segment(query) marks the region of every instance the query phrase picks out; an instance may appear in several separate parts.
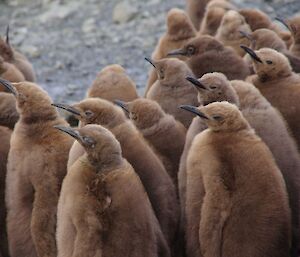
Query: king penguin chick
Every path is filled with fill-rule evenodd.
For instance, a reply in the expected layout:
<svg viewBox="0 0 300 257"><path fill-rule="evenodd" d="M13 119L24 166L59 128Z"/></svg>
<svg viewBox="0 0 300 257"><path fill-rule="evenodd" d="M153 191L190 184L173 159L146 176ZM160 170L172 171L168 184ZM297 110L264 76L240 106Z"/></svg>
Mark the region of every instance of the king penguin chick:
<svg viewBox="0 0 300 257"><path fill-rule="evenodd" d="M22 73L12 64L4 61L4 60L0 55L0 77L11 82L20 82L25 81L25 79ZM5 89L1 88L0 90L2 91Z"/></svg>
<svg viewBox="0 0 300 257"><path fill-rule="evenodd" d="M0 256L3 257L9 257L8 248L7 236L6 227L6 216L5 195L5 181L7 170L7 159L9 151L10 145L10 140L12 132L9 128L1 126L0 127L0 140L1 144L0 149Z"/></svg>
<svg viewBox="0 0 300 257"><path fill-rule="evenodd" d="M216 33L215 38L222 42L225 46L229 46L233 48L240 56L244 56L246 54L245 53L240 47L241 44L250 46L249 45L250 43L248 39L243 36L239 31L243 31L247 33L251 33L251 30L249 26L246 22L244 17L236 11L232 10L230 10L224 14L221 24Z"/></svg>
<svg viewBox="0 0 300 257"><path fill-rule="evenodd" d="M121 146L110 131L98 125L88 125L77 130L57 125L56 128L74 137L84 147L85 153L69 169L63 183L58 206L57 240L58 250L58 257L82 256L117 257L129 256L138 257L143 256L147 257L170 256L169 250L142 184L131 165L122 157Z"/></svg>
<svg viewBox="0 0 300 257"><path fill-rule="evenodd" d="M173 245L177 233L179 218L179 208L175 188L170 177L161 162L131 122L126 117L124 113L120 108L105 100L94 98L88 98L75 105L70 106L59 104L53 104L56 106L67 110L75 115L80 121L82 126L89 124L99 124L110 130L114 135L121 145L123 156L133 167L140 178L148 195L154 211L167 241L170 246ZM68 166L69 168L84 152L83 148L76 141L70 151Z"/></svg>
<svg viewBox="0 0 300 257"><path fill-rule="evenodd" d="M177 8L173 8L168 12L167 19L167 32L162 36L157 45L152 55L152 59L157 60L164 58L166 58L168 53L173 49L181 48L187 41L196 36L196 31L191 21L187 15L184 11ZM154 68L150 70L150 71L146 89L144 94L146 95L150 88L157 79L157 74Z"/></svg>
<svg viewBox="0 0 300 257"><path fill-rule="evenodd" d="M258 51L254 51L250 48L244 47L245 51L247 51L252 58L254 69L256 74L248 78L248 81L253 83L273 106L279 110L287 122L290 129L297 142L298 148L300 145L300 116L299 118L300 108L299 100L300 94L300 76L292 72L292 69L288 60L284 55L272 49L267 48L263 48Z"/></svg>
<svg viewBox="0 0 300 257"><path fill-rule="evenodd" d="M11 46L9 36L9 27L7 27L6 40L6 41L2 38L0 36L0 56L2 56L5 61L10 63L14 65L23 75L24 76L26 81L34 82L36 80L35 73L33 67L26 57Z"/></svg>
<svg viewBox="0 0 300 257"><path fill-rule="evenodd" d="M284 24L290 31L292 35L292 43L289 49L290 49L291 53L296 56L300 58L300 16L297 16L288 20L280 19L277 18L277 21L278 20Z"/></svg>
<svg viewBox="0 0 300 257"><path fill-rule="evenodd" d="M112 102L116 99L120 99L124 101L131 101L139 97L138 96L135 83L132 81L126 73L124 68L119 65L116 64L107 66L98 73L96 78L91 87L88 91L87 96L90 97L98 97Z"/></svg>
<svg viewBox="0 0 300 257"><path fill-rule="evenodd" d="M186 0L186 9L189 16L196 30L199 30L202 20L204 16L205 11L207 4L211 1L209 0Z"/></svg>
<svg viewBox="0 0 300 257"><path fill-rule="evenodd" d="M195 244L194 248L189 256L222 256L226 257L243 256L247 257L270 256L289 256L291 226L290 213L286 189L282 174L276 165L269 149L255 133L236 106L226 102L217 102L198 108L187 106L183 107L204 119L208 129L199 134L195 139L188 157L188 174L186 211L187 215L187 227L196 231L194 238L186 238Z"/></svg>
<svg viewBox="0 0 300 257"><path fill-rule="evenodd" d="M242 31L241 30L241 34L251 42L250 47L253 50L258 50L262 48L271 48L276 50L279 52L283 53L289 60L294 72L299 73L300 71L300 59L289 51L285 43L279 36L279 35L272 30L268 29L257 29L257 30L251 33L250 34ZM247 62L252 64L252 60L250 56L246 54L245 59Z"/></svg>
<svg viewBox="0 0 300 257"><path fill-rule="evenodd" d="M11 84L6 81L1 79L0 84L5 87L16 97L17 103L17 110L20 114L20 118L14 129L11 139L11 144L8 158L6 184L7 228L10 257L29 256L57 256L57 252L55 240L56 215L58 198L62 181L66 173L66 169L68 154L72 141L68 136L61 133L52 127L55 125L66 125L65 121L58 117L58 113L55 108L51 106L51 100L47 93L35 84L28 82L24 82Z"/></svg>
<svg viewBox="0 0 300 257"><path fill-rule="evenodd" d="M199 34L202 35L209 35L214 36L216 33L221 23L223 17L225 13L229 10L234 10L236 9L234 5L225 0L212 0L207 4L203 20L200 29Z"/></svg>
<svg viewBox="0 0 300 257"><path fill-rule="evenodd" d="M245 79L250 73L249 67L242 57L237 54L231 47L225 47L221 42L214 38L210 36L199 36L198 38L192 39L181 49L175 50L169 53L170 56L184 55L184 56L188 57L187 63L196 77L200 77L206 73L215 72L220 72L225 74L230 80L235 79Z"/></svg>
<svg viewBox="0 0 300 257"><path fill-rule="evenodd" d="M158 76L158 79L150 89L146 96L146 98L153 100L159 103L159 104L165 112L174 116L176 120L180 121L187 129L192 121L193 116L191 115L186 116L184 112L177 107L180 105L186 103L197 103L197 93L195 89L189 86L187 81L185 79L186 76L190 76L194 75L186 63L180 60L173 58L167 58L156 61L151 60L147 59L155 68Z"/></svg>
<svg viewBox="0 0 300 257"><path fill-rule="evenodd" d="M165 113L157 102L147 99L140 98L142 99L137 99L131 102L125 103L121 101L116 101L116 104L123 108L127 112L129 113L129 117L133 123L143 136L156 151L161 158L168 173L172 179L177 189L177 176L180 157L182 153L185 141L186 129L181 123L175 120L173 116Z"/></svg>
<svg viewBox="0 0 300 257"><path fill-rule="evenodd" d="M4 126L9 128L13 130L14 127L19 118L19 115L16 109L16 99L14 95L10 93L2 92L0 92L0 126Z"/></svg>

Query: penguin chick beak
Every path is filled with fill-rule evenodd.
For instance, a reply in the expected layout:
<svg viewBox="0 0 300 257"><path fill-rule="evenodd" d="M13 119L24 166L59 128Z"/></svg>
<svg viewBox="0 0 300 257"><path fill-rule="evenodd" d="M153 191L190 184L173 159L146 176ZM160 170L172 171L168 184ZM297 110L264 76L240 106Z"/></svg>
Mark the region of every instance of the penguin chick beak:
<svg viewBox="0 0 300 257"><path fill-rule="evenodd" d="M252 49L247 47L248 46L241 45L240 47L247 53L249 54L252 59L258 62L263 63L262 61Z"/></svg>
<svg viewBox="0 0 300 257"><path fill-rule="evenodd" d="M169 56L179 56L177 55L187 56L187 54L186 50L182 49L178 49L171 51L166 55Z"/></svg>
<svg viewBox="0 0 300 257"><path fill-rule="evenodd" d="M0 84L3 86L10 92L15 96L18 96L18 93L15 87L8 81L0 78Z"/></svg>
<svg viewBox="0 0 300 257"><path fill-rule="evenodd" d="M128 113L130 113L127 107L126 103L120 100L114 100L114 103L120 107Z"/></svg>
<svg viewBox="0 0 300 257"><path fill-rule="evenodd" d="M149 58L145 57L145 60L151 64L155 69L156 67L154 63L153 60L152 60Z"/></svg>
<svg viewBox="0 0 300 257"><path fill-rule="evenodd" d="M63 109L77 116L81 116L80 111L79 111L73 107L65 104L52 103L51 105L61 109Z"/></svg>
<svg viewBox="0 0 300 257"><path fill-rule="evenodd" d="M78 131L70 127L60 126L61 125L57 125L53 126L53 127L71 136L77 140L81 142L83 142L83 138L82 137Z"/></svg>
<svg viewBox="0 0 300 257"><path fill-rule="evenodd" d="M184 110L188 111L195 114L201 118L208 120L209 118L203 113L199 111L197 107L189 105L181 105L180 108Z"/></svg>
<svg viewBox="0 0 300 257"><path fill-rule="evenodd" d="M276 20L283 24L287 29L291 31L291 29L289 25L283 18L277 17L274 19Z"/></svg>
<svg viewBox="0 0 300 257"><path fill-rule="evenodd" d="M253 39L250 34L244 31L239 31L239 32L242 36L246 38L250 41L251 41L252 43Z"/></svg>
<svg viewBox="0 0 300 257"><path fill-rule="evenodd" d="M6 43L9 47L10 45L10 40L9 35L10 27L8 23L6 31Z"/></svg>
<svg viewBox="0 0 300 257"><path fill-rule="evenodd" d="M186 77L186 80L192 83L196 88L201 89L207 90L207 88L198 80L192 77L188 77L190 76Z"/></svg>

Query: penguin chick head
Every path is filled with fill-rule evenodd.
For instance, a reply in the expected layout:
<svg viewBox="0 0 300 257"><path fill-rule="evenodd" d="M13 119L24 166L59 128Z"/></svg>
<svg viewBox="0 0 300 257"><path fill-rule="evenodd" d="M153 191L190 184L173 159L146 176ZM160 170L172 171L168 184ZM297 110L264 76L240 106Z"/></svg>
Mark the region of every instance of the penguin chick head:
<svg viewBox="0 0 300 257"><path fill-rule="evenodd" d="M54 126L59 130L71 136L77 140L84 148L86 152L89 162L94 166L98 168L97 171L109 168L113 166L121 164L122 160L122 156L121 147L119 143L111 132L103 127L99 125L90 124L78 129L75 129L70 127L58 126Z"/></svg>
<svg viewBox="0 0 300 257"><path fill-rule="evenodd" d="M248 33L244 31L241 31L244 37L248 38L250 41L250 48L254 50L258 50L262 48L270 48L274 49L278 51L282 51L287 50L287 48L285 42L279 37L277 33L269 29L268 29L262 28L264 29L258 29L252 33Z"/></svg>
<svg viewBox="0 0 300 257"><path fill-rule="evenodd" d="M157 61L151 60L148 58L145 59L152 64L157 72L158 78L161 84L167 86L180 86L182 85L181 80L182 80L187 76L191 75L193 73L192 72L186 63L176 58L167 58L161 59Z"/></svg>
<svg viewBox="0 0 300 257"><path fill-rule="evenodd" d="M188 41L183 48L175 50L172 51L168 53L168 56L176 56L181 55L190 58L194 56L200 55L205 53L205 52L213 50L214 51L218 50L222 50L224 47L222 43L213 37L211 36L206 35L204 36L199 36Z"/></svg>
<svg viewBox="0 0 300 257"><path fill-rule="evenodd" d="M186 13L184 11L177 8L173 8L168 12L167 17L167 33L175 39L173 40L181 40L189 38L196 36L196 31L190 19Z"/></svg>
<svg viewBox="0 0 300 257"><path fill-rule="evenodd" d="M281 53L273 49L267 48L263 48L257 51L253 51L253 50L245 46L241 46L250 56L252 59L255 72L257 74L261 81L265 81L270 80L277 78L289 76L292 72L291 66L287 58Z"/></svg>
<svg viewBox="0 0 300 257"><path fill-rule="evenodd" d="M219 28L217 34L221 34L226 38L230 40L237 40L243 38L243 36L238 32L241 30L250 33L251 31L250 27L249 26L246 22L244 17L236 11L232 10L229 10L231 11L226 12L223 17Z"/></svg>
<svg viewBox="0 0 300 257"><path fill-rule="evenodd" d="M13 59L13 51L10 45L1 37L0 38L0 57L1 55L4 59L5 60L9 60Z"/></svg>
<svg viewBox="0 0 300 257"><path fill-rule="evenodd" d="M111 64L113 65L109 65L105 67L100 71L98 75L100 75L112 73L124 73L126 72L124 68L121 66L117 64Z"/></svg>
<svg viewBox="0 0 300 257"><path fill-rule="evenodd" d="M192 77L187 77L187 80L191 82L191 84L197 89L198 93L198 100L201 105L207 105L213 102L218 102L227 101L234 104L239 105L239 100L237 95L235 91L231 86L230 82L224 74L216 72L208 73L204 75L198 80Z"/></svg>
<svg viewBox="0 0 300 257"><path fill-rule="evenodd" d="M51 119L57 117L57 111L51 105L52 101L47 92L37 85L33 83L25 81L26 82L12 83L5 80L0 79L0 85L4 87L15 96L16 100L16 104L17 110L20 115L21 119L24 119L28 121Z"/></svg>
<svg viewBox="0 0 300 257"><path fill-rule="evenodd" d="M268 15L261 11L257 9L251 8L247 8L243 9L240 9L239 12L242 16L244 16L247 23L250 27L252 31L263 28L269 28L271 25L271 21Z"/></svg>
<svg viewBox="0 0 300 257"><path fill-rule="evenodd" d="M111 128L121 123L126 120L124 113L110 102L106 100L98 98L87 98L80 102L71 106L72 105L60 104L56 103L52 104L52 105L65 110L69 112L75 116L81 122L82 126L89 124L98 124L106 127Z"/></svg>
<svg viewBox="0 0 300 257"><path fill-rule="evenodd" d="M280 21L283 25L287 27L292 34L295 43L300 43L300 16L295 16L297 17L292 18L288 20L287 20L280 18L276 18L276 20Z"/></svg>
<svg viewBox="0 0 300 257"><path fill-rule="evenodd" d="M162 109L158 103L152 100L148 99L141 98L130 102L125 103L119 100L114 102L121 107L126 111L129 113L129 117L137 128L139 129L143 129L151 127L159 122L165 115L164 111Z"/></svg>
<svg viewBox="0 0 300 257"><path fill-rule="evenodd" d="M207 124L208 128L215 132L221 132L219 131L228 132L234 132L250 128L249 127L249 124L242 115L237 106L234 105L227 102L215 102L205 106L197 107L186 105L181 106L181 108L188 111L193 113L201 118Z"/></svg>

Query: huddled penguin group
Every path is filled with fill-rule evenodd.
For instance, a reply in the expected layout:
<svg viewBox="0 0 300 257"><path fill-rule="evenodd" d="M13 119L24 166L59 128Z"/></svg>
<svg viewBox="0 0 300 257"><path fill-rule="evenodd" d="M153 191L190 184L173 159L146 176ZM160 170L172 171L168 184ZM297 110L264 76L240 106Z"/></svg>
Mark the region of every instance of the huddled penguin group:
<svg viewBox="0 0 300 257"><path fill-rule="evenodd" d="M300 257L300 100L300 17L282 17L271 20L268 15L258 9L240 9L226 0L186 0L186 11L174 7L166 15L166 32L158 41L151 57L144 57L149 64L148 80L145 84L144 98L138 95L135 83L121 65L113 64L102 68L81 101L70 104L53 101L38 84L33 67L26 57L11 45L8 26L5 36L0 39L0 257ZM77 122L71 125L61 116L64 111Z"/></svg>

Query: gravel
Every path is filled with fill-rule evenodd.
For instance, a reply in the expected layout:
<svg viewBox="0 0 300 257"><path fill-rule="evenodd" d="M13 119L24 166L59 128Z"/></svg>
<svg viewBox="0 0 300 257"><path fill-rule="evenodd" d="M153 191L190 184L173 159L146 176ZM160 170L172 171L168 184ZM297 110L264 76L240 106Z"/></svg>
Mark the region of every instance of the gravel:
<svg viewBox="0 0 300 257"><path fill-rule="evenodd" d="M165 14L172 7L184 8L185 0L77 0L61 1L39 0L11 0L4 2L0 0L0 34L4 35L7 24L10 24L11 32L11 42L18 49L25 53L33 64L37 74L38 83L49 92L52 98L56 101L70 102L77 101L83 98L87 89L91 84L98 71L108 64L117 63L125 67L128 73L137 84L140 95L142 96L146 82L149 66L144 60L144 56L150 56L159 38L165 32ZM288 17L300 11L300 0L233 0L238 7L254 7L265 11L273 17L277 15Z"/></svg>

